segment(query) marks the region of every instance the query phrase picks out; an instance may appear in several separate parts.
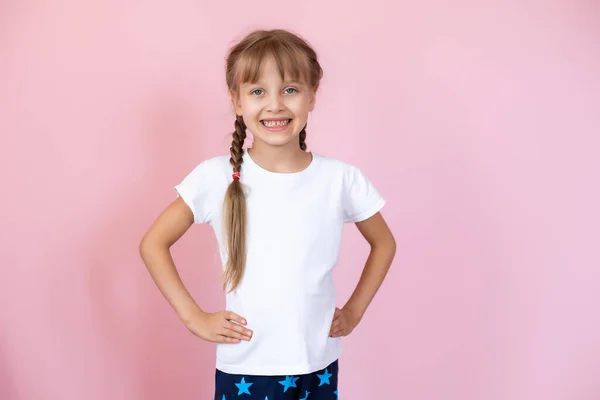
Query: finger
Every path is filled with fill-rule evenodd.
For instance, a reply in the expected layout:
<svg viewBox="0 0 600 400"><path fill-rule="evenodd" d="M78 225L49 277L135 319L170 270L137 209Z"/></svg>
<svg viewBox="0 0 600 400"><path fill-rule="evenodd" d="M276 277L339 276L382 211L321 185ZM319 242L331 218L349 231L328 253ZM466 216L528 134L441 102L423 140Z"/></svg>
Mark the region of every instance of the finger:
<svg viewBox="0 0 600 400"><path fill-rule="evenodd" d="M224 329L223 334L225 336L242 340L249 341L251 337L249 336L243 335L243 334L233 330L228 329Z"/></svg>
<svg viewBox="0 0 600 400"><path fill-rule="evenodd" d="M239 343L240 341L240 339L235 338L224 335L217 335L217 339L215 341L219 343Z"/></svg>
<svg viewBox="0 0 600 400"><path fill-rule="evenodd" d="M336 334L335 333L343 330L344 329L344 325L341 320L339 320L332 324L331 330L332 334Z"/></svg>
<svg viewBox="0 0 600 400"><path fill-rule="evenodd" d="M341 320L337 320L333 322L331 327L331 331L334 332L340 329L342 326Z"/></svg>
<svg viewBox="0 0 600 400"><path fill-rule="evenodd" d="M332 334L332 337L338 337L343 336L344 332L344 329L340 329L336 331Z"/></svg>
<svg viewBox="0 0 600 400"><path fill-rule="evenodd" d="M243 327L235 323L227 321L224 327L229 330L231 330L239 333L247 337L251 337L253 334L252 330Z"/></svg>
<svg viewBox="0 0 600 400"><path fill-rule="evenodd" d="M230 311L227 311L225 317L228 320L237 322L238 323L244 325L246 325L247 321L242 317L235 313Z"/></svg>
<svg viewBox="0 0 600 400"><path fill-rule="evenodd" d="M341 316L341 313L338 307L337 309L336 307L332 321L333 322L338 321Z"/></svg>

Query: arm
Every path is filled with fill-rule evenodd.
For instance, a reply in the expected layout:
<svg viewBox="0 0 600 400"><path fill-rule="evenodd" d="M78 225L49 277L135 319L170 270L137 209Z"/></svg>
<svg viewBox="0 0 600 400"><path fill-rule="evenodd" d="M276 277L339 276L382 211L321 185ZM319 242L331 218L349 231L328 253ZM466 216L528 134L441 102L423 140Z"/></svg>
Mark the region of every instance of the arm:
<svg viewBox="0 0 600 400"><path fill-rule="evenodd" d="M177 270L170 252L170 247L193 225L193 215L190 209L181 198L177 198L162 213L151 226L142 239L139 248L140 254L155 284L183 322L188 324L190 316L200 309L183 284Z"/></svg>
<svg viewBox="0 0 600 400"><path fill-rule="evenodd" d="M342 310L337 309L334 316L330 336L335 337L348 335L359 323L382 283L390 267L396 251L396 242L382 215L378 212L370 218L356 223L357 228L370 245L371 250L356 288Z"/></svg>
<svg viewBox="0 0 600 400"><path fill-rule="evenodd" d="M193 213L180 196L168 206L152 225L143 238L139 246L140 254L153 280L163 295L189 330L202 339L213 342L222 343L237 343L241 340L250 340L253 330L245 329L239 325L246 325L244 318L230 311L211 313L204 312L195 302L185 287L178 273L170 252L170 247L181 238L194 222Z"/></svg>

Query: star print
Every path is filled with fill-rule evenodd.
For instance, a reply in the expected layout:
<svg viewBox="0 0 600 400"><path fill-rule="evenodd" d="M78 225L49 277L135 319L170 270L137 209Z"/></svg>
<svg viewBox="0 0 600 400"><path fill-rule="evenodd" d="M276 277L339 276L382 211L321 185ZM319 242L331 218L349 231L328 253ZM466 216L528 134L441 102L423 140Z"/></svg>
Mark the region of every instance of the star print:
<svg viewBox="0 0 600 400"><path fill-rule="evenodd" d="M308 391L306 391L306 394L304 398L298 400L306 400L308 399L308 395L311 393Z"/></svg>
<svg viewBox="0 0 600 400"><path fill-rule="evenodd" d="M280 384L284 386L284 391L283 389L284 394L286 392L288 388L293 387L297 387L296 385L296 381L300 378L298 377L294 377L286 376L286 379L283 381L279 381Z"/></svg>
<svg viewBox="0 0 600 400"><path fill-rule="evenodd" d="M242 378L241 382L235 384L238 388L239 389L238 396L245 393L250 395L251 394L248 389L254 383L247 383L245 382L245 378Z"/></svg>
<svg viewBox="0 0 600 400"><path fill-rule="evenodd" d="M224 396L223 394L222 400L226 400L225 394Z"/></svg>
<svg viewBox="0 0 600 400"><path fill-rule="evenodd" d="M333 375L332 374L328 372L327 368L324 373L320 375L318 373L317 376L321 381L320 380L319 386L323 385L324 384L330 384L329 378Z"/></svg>
<svg viewBox="0 0 600 400"><path fill-rule="evenodd" d="M334 392L334 393L336 396L337 399L338 397L338 391L337 388Z"/></svg>

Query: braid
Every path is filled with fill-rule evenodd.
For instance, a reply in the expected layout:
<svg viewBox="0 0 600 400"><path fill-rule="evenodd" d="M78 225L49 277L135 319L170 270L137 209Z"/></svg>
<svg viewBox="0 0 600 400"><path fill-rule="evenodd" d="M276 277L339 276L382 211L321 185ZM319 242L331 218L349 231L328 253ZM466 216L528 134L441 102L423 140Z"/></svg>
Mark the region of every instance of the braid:
<svg viewBox="0 0 600 400"><path fill-rule="evenodd" d="M246 203L243 188L238 177L233 179L226 192L223 204L223 225L227 240L228 258L227 264L223 274L225 290L229 285L232 292L239 284L244 274L246 258ZM237 116L235 123L235 130L232 135L233 139L230 149L230 162L233 167L234 173L239 173L241 169L241 165L243 161L243 146L246 136L246 126L241 116Z"/></svg>
<svg viewBox="0 0 600 400"><path fill-rule="evenodd" d="M242 161L243 163L243 146L246 136L246 127L242 117L240 116L236 116L235 126L235 130L233 133L233 138L230 150L230 162L233 167L233 172L240 172Z"/></svg>
<svg viewBox="0 0 600 400"><path fill-rule="evenodd" d="M306 142L306 124L305 126L301 131L299 135L299 142L300 148L304 151L306 151L307 147Z"/></svg>

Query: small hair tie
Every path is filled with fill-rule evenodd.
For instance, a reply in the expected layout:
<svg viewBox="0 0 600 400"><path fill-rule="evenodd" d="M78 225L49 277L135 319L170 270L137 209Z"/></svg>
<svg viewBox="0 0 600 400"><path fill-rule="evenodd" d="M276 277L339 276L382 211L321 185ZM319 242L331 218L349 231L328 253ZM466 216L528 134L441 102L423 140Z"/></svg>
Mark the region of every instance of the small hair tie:
<svg viewBox="0 0 600 400"><path fill-rule="evenodd" d="M239 181L240 177L240 172L234 172L232 175L233 179L238 179Z"/></svg>

